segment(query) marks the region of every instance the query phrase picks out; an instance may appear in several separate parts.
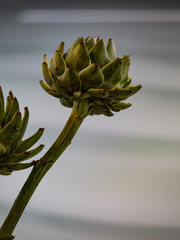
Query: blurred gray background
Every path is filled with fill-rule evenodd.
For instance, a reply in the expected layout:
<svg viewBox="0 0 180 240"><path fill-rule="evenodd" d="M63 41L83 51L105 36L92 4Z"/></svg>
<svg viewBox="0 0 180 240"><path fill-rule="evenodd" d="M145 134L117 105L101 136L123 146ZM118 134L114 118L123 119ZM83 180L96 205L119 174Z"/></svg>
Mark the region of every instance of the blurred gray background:
<svg viewBox="0 0 180 240"><path fill-rule="evenodd" d="M72 143L42 181L30 202L14 233L17 240L41 239L46 240L147 240L180 240L180 232L180 113L179 109L180 97L180 3L158 1L154 2L136 1L86 1L44 1L0 0L0 84L3 88L6 97L10 89L19 100L22 112L25 105L30 109L30 123L25 137L31 136L39 127L45 127L45 132L40 142L46 144L44 152L48 149L59 134L68 118L71 110L60 105L58 100L48 95L41 88L38 81L42 79L41 66L43 54L47 54L49 61L60 41L65 41L66 49L80 36L101 36L106 41L111 37L117 46L117 55L131 54L130 74L134 84L142 84L143 88L139 93L127 101L132 103L132 107L109 118L102 116L87 117ZM20 189L31 170L19 171L8 177L0 176L0 221L3 221Z"/></svg>

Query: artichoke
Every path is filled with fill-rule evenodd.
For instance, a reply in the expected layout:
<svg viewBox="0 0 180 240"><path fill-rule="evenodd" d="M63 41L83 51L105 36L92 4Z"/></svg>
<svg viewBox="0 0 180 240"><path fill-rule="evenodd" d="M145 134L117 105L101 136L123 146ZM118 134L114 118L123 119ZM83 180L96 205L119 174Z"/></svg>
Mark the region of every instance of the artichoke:
<svg viewBox="0 0 180 240"><path fill-rule="evenodd" d="M22 119L21 114L19 110L19 104L17 99L13 95L10 90L9 95L7 98L7 103L5 107L3 93L0 86L0 175L9 175L15 170L21 170L29 167L33 165L35 161L28 163L21 163L21 162L30 158L37 154L43 149L44 145L41 145L34 149L29 151L26 151L30 148L38 141L42 134L45 129L41 128L32 136L22 141L28 122L29 116L29 112L27 107L24 108L24 115Z"/></svg>
<svg viewBox="0 0 180 240"><path fill-rule="evenodd" d="M105 46L104 40L99 37L96 39L92 37L85 38L78 38L71 46L68 51L64 52L64 42L61 42L54 54L48 67L46 54L44 56L44 60L42 64L42 70L45 82L41 80L40 83L42 87L46 92L55 97L60 99L61 104L67 107L73 107L74 100L83 99L88 100L88 115L96 115L103 114L107 116L111 116L113 115L112 111L118 112L131 106L131 104L122 102L141 89L141 85L131 86L130 87L131 81L128 74L130 62L130 58L127 54L121 58L116 57L116 51L114 42L110 38Z"/></svg>

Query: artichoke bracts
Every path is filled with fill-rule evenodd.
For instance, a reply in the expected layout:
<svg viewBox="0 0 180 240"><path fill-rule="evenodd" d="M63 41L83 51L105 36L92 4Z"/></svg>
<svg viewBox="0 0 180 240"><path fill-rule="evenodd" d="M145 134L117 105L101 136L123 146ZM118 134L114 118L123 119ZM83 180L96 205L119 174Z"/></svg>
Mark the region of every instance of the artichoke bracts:
<svg viewBox="0 0 180 240"><path fill-rule="evenodd" d="M30 158L34 156L40 152L45 145L41 145L36 148L32 150L26 151L30 148L37 142L43 133L44 129L40 128L35 134L27 139L22 141L27 125L29 117L29 112L27 107L24 108L24 114L23 119L19 110L19 105L17 99L13 96L12 92L9 92L9 96L7 98L7 103L5 107L3 93L0 86L0 175L7 175L11 174L15 170L21 170L29 167L33 165L35 161L28 163L21 163L21 162Z"/></svg>
<svg viewBox="0 0 180 240"><path fill-rule="evenodd" d="M88 115L96 115L103 114L107 116L111 116L113 115L112 111L116 112L128 108L131 104L122 102L141 89L141 85L134 86L130 86L131 80L128 75L130 61L130 57L126 55L121 58L116 57L116 51L114 43L111 38L108 41L107 46L105 46L103 39L97 38L98 39L88 37L87 39L81 38L77 39L72 45L67 52L64 53L64 42L61 42L50 62L49 68L47 62L46 55L44 55L44 61L42 65L43 76L46 82L40 81L41 85L46 92L55 97L59 98L62 104L67 107L73 107L74 100L83 99L88 99Z"/></svg>

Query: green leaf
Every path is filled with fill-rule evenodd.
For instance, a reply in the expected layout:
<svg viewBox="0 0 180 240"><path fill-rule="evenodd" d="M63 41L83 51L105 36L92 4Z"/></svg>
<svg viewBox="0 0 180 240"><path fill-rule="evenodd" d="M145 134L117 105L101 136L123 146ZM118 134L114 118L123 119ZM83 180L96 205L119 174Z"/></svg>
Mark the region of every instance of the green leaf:
<svg viewBox="0 0 180 240"><path fill-rule="evenodd" d="M103 39L100 40L93 46L89 52L89 53L91 60L92 63L96 63L100 65L100 67L102 67L110 62L110 59L107 52Z"/></svg>
<svg viewBox="0 0 180 240"><path fill-rule="evenodd" d="M91 64L91 65L82 70L79 74L80 80L81 78L82 86L82 91L86 91L91 88L99 88L102 84L104 80L104 77L98 64Z"/></svg>
<svg viewBox="0 0 180 240"><path fill-rule="evenodd" d="M44 131L44 128L40 128L35 134L25 140L20 143L13 153L20 153L25 151L32 147L40 138L42 135Z"/></svg>

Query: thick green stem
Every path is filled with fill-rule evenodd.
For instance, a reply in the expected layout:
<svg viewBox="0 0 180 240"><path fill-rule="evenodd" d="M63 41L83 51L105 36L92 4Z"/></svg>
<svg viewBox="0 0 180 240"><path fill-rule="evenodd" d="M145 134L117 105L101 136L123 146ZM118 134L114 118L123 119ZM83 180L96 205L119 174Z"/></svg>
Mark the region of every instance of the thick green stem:
<svg viewBox="0 0 180 240"><path fill-rule="evenodd" d="M8 240L13 239L12 234L24 210L35 190L42 179L47 172L52 166L59 157L68 146L76 133L85 117L89 114L87 113L88 107L88 103L86 100L80 101L74 101L74 105L70 116L64 128L61 133L57 139L51 147L39 161L37 161L30 174L27 180L22 188L11 209L0 230L0 240Z"/></svg>

